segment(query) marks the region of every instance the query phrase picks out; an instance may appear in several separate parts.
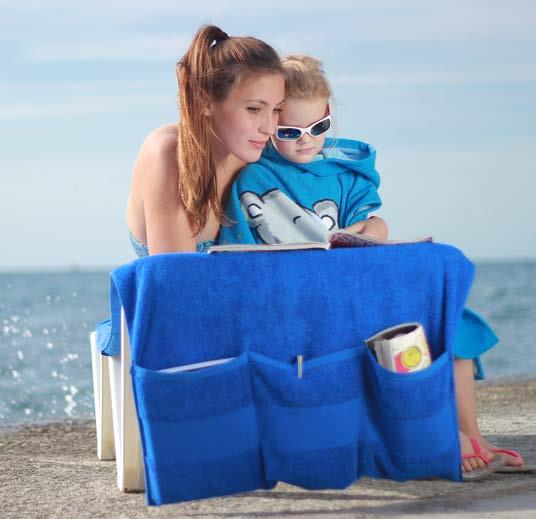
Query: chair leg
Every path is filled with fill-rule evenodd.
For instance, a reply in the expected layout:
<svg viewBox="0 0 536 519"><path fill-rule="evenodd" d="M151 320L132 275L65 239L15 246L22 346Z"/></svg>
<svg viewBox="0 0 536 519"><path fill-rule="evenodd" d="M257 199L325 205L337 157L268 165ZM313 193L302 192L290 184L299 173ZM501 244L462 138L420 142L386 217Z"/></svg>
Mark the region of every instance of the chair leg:
<svg viewBox="0 0 536 519"><path fill-rule="evenodd" d="M130 371L131 359L129 338L125 319L122 311L121 316L121 355L109 357L110 379L112 394L113 421L116 441L115 448L117 459L117 483L120 490L124 492L145 490L144 473L144 468L139 429L133 393Z"/></svg>
<svg viewBox="0 0 536 519"><path fill-rule="evenodd" d="M114 434L113 425L110 382L109 378L108 357L102 355L98 349L96 341L96 332L91 332L90 337L94 397L97 441L97 457L101 460L115 460L115 455Z"/></svg>

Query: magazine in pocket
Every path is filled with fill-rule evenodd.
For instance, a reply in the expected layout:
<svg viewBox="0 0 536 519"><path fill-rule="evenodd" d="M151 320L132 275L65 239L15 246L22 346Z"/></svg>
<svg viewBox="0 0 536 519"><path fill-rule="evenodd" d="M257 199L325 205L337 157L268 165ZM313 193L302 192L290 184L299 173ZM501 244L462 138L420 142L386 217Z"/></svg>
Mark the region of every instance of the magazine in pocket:
<svg viewBox="0 0 536 519"><path fill-rule="evenodd" d="M368 347L364 359L364 383L367 396L365 408L368 416L362 423L359 459L360 475L389 478L397 480L419 479L429 477L442 477L459 480L460 465L452 358L445 352L435 359L430 366L422 370L409 373L396 373L381 367Z"/></svg>

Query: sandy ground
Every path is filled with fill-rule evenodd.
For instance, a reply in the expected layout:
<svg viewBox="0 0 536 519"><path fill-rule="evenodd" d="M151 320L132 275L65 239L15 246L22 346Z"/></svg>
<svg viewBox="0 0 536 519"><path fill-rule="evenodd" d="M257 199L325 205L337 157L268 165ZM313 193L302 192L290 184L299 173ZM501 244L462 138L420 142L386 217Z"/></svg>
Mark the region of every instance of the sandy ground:
<svg viewBox="0 0 536 519"><path fill-rule="evenodd" d="M487 518L503 517L536 518L536 473L497 475L483 481L471 483L454 483L440 480L399 483L382 480L363 479L346 490L309 491L281 483L273 491L260 491L232 496L157 507L146 507L143 493L124 494L118 491L115 482L115 463L97 461L95 429L92 419L81 419L57 423L0 428L0 517L257 517L279 517L285 515L300 517L411 517L417 515L436 518L457 516ZM520 449L528 463L536 464L536 381L479 385L479 414L481 427L485 435L499 445Z"/></svg>

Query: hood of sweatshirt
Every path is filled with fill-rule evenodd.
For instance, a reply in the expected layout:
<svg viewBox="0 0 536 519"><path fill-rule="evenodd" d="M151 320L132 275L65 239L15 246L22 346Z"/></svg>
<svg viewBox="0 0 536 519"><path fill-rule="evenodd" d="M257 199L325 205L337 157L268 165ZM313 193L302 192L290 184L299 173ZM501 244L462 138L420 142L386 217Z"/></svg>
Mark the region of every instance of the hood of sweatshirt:
<svg viewBox="0 0 536 519"><path fill-rule="evenodd" d="M341 174L345 170L356 172L367 178L378 188L381 179L375 168L376 151L372 145L356 140L327 138L321 153L311 162L304 164L296 163L288 160L280 154L270 141L257 164L262 165L270 169L276 164L283 166L291 165L295 168L319 177L323 177Z"/></svg>

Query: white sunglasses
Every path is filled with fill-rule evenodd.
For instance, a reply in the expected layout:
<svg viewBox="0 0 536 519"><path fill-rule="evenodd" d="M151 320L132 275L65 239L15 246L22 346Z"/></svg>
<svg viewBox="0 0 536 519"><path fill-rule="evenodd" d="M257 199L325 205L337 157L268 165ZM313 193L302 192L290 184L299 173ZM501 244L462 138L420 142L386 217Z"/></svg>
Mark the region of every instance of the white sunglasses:
<svg viewBox="0 0 536 519"><path fill-rule="evenodd" d="M313 137L321 135L327 132L331 126L331 116L329 112L329 106L328 108L328 115L310 125L309 127L305 128L286 126L277 126L275 137L281 141L292 141L300 139L306 132Z"/></svg>

